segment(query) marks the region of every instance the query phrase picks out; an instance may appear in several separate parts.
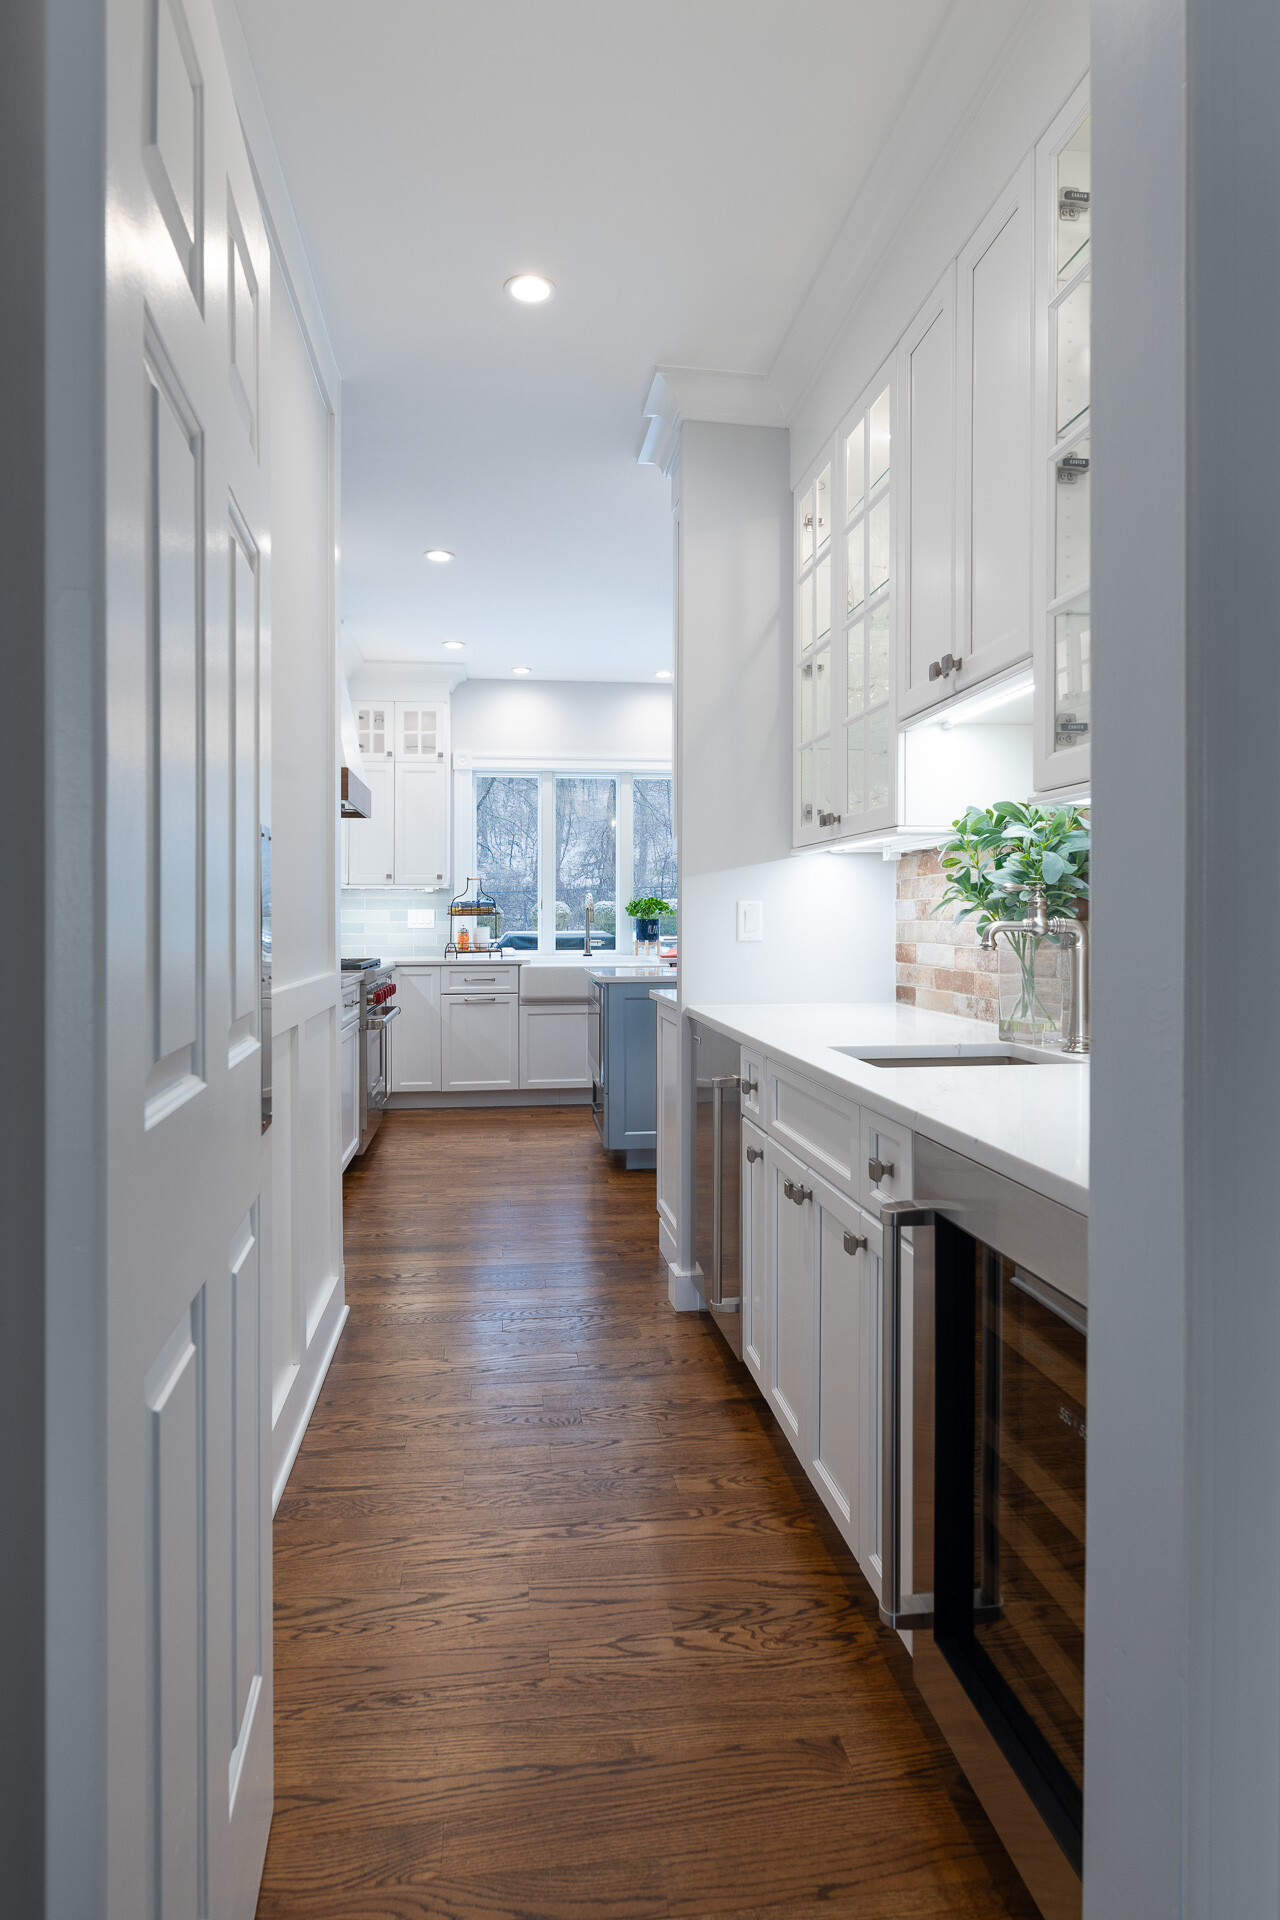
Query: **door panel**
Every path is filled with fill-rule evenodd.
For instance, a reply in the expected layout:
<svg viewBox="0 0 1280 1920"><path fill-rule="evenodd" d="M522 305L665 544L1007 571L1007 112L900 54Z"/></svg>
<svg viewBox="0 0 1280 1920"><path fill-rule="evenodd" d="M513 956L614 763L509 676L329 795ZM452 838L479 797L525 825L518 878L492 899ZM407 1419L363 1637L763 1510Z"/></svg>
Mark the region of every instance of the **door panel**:
<svg viewBox="0 0 1280 1920"><path fill-rule="evenodd" d="M400 968L396 970L398 1017L386 1031L392 1058L390 1091L397 1092L439 1091L441 1080L440 968Z"/></svg>
<svg viewBox="0 0 1280 1920"><path fill-rule="evenodd" d="M445 1090L494 1090L518 1087L518 1002L515 996L493 998L446 995L442 997L442 1082Z"/></svg>
<svg viewBox="0 0 1280 1920"><path fill-rule="evenodd" d="M448 877L448 773L443 765L397 765L395 772L395 870L397 885L442 886Z"/></svg>
<svg viewBox="0 0 1280 1920"><path fill-rule="evenodd" d="M767 1220L767 1189L764 1157L766 1142L765 1135L745 1119L742 1124L740 1189L742 1204L742 1278L743 1360L763 1392L768 1392L769 1270Z"/></svg>
<svg viewBox="0 0 1280 1920"><path fill-rule="evenodd" d="M911 712L954 690L953 677L930 677L930 668L952 651L954 600L954 335L952 278L949 273L903 342L903 390L906 424L906 483L901 495L905 518L906 645L902 648L901 714Z"/></svg>
<svg viewBox="0 0 1280 1920"><path fill-rule="evenodd" d="M269 253L210 0L112 0L106 33L105 796L106 1113L105 1494L107 1505L105 1890L80 1888L78 1910L117 1920L251 1920L271 1812L269 1376L259 1219L275 1142L262 1123L259 851L270 781L261 756L270 714L262 638L269 607L267 477L259 425L269 400Z"/></svg>
<svg viewBox="0 0 1280 1920"><path fill-rule="evenodd" d="M390 761L366 763L366 780L371 796L371 812L368 820L354 819L348 820L348 883L353 886L385 886L393 883L394 875L394 769Z"/></svg>
<svg viewBox="0 0 1280 1920"><path fill-rule="evenodd" d="M815 1378L812 1469L815 1483L850 1547L856 1547L858 1508L857 1500L859 1400L858 1357L860 1262L865 1263L865 1250L847 1251L845 1235L855 1242L865 1236L855 1209L819 1208Z"/></svg>

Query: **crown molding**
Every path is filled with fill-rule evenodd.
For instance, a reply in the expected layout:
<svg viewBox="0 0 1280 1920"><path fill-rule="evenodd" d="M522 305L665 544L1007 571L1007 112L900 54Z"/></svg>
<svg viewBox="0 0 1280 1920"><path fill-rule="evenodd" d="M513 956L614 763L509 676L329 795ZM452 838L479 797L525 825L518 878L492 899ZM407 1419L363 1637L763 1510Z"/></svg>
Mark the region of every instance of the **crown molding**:
<svg viewBox="0 0 1280 1920"><path fill-rule="evenodd" d="M657 466L670 476L678 447L680 427L686 419L733 425L781 427L786 424L782 404L765 375L691 367L665 366L656 368L642 412L647 423L637 462Z"/></svg>

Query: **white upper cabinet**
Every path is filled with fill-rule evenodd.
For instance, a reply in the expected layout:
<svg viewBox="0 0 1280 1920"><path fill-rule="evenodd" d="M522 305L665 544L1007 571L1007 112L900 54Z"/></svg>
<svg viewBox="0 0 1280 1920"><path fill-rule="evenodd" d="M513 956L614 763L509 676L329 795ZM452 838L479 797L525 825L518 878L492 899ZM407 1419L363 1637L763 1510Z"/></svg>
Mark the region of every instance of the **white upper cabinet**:
<svg viewBox="0 0 1280 1920"><path fill-rule="evenodd" d="M840 809L835 800L833 784L833 560L833 459L830 445L795 498L795 529L796 591L794 625L793 725L795 748L794 818L796 845L812 844L829 838Z"/></svg>
<svg viewBox="0 0 1280 1920"><path fill-rule="evenodd" d="M961 663L941 684L959 692L1031 655L1032 440L1033 166L1030 157L960 256L957 269L957 521L955 655Z"/></svg>
<svg viewBox="0 0 1280 1920"><path fill-rule="evenodd" d="M347 821L347 845L342 882L353 887L399 886L443 887L450 882L450 804L449 711L447 702L387 702L359 702L355 707L359 743L373 800L371 819Z"/></svg>
<svg viewBox="0 0 1280 1920"><path fill-rule="evenodd" d="M899 662L899 712L903 718L947 696L952 687L956 661L955 616L955 388L954 267L947 272L905 336L899 350L899 414L905 431L898 435L906 457L900 460L897 493L904 524L899 552L902 592Z"/></svg>
<svg viewBox="0 0 1280 1920"><path fill-rule="evenodd" d="M844 422L838 437L840 475L843 481L839 567L839 642L836 652L837 784L843 820L837 824L841 836L892 826L896 818L896 735L893 663L892 540L894 531L891 505L893 388L887 369Z"/></svg>
<svg viewBox="0 0 1280 1920"><path fill-rule="evenodd" d="M368 819L351 819L347 822L348 836L347 884L354 887L386 886L394 883L394 765L390 759L365 759L365 774L371 797L371 813Z"/></svg>
<svg viewBox="0 0 1280 1920"><path fill-rule="evenodd" d="M1035 419L1036 465L1044 507L1036 530L1033 587L1036 633L1035 777L1038 789L1072 786L1089 779L1091 718L1090 512L1091 439L1090 434L1091 136L1087 88L1081 87L1037 148L1036 339Z"/></svg>

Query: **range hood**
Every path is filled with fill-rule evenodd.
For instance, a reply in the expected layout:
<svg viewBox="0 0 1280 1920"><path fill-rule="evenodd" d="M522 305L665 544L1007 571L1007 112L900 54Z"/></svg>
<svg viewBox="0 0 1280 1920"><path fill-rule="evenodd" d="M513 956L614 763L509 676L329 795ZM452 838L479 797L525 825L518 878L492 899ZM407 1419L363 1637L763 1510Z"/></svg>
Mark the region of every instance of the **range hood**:
<svg viewBox="0 0 1280 1920"><path fill-rule="evenodd" d="M341 769L341 814L343 818L370 818L372 811L372 798L370 789L353 770L344 765Z"/></svg>

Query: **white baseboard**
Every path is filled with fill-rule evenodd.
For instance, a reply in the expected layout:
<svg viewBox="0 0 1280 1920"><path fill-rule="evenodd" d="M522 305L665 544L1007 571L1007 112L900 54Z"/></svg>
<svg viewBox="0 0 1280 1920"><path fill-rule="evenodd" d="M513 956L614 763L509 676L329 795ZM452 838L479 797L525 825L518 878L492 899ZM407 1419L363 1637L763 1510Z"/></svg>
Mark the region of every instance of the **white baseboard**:
<svg viewBox="0 0 1280 1920"><path fill-rule="evenodd" d="M589 1106L591 1102L591 1089L532 1090L514 1089L503 1090L393 1094L385 1111L431 1110L442 1109L559 1106Z"/></svg>
<svg viewBox="0 0 1280 1920"><path fill-rule="evenodd" d="M675 1311L703 1311L706 1304L696 1284L702 1280L701 1267L696 1265L692 1270L682 1269L669 1261L668 1266L669 1285L668 1292L670 1304Z"/></svg>
<svg viewBox="0 0 1280 1920"><path fill-rule="evenodd" d="M661 1256L669 1267L676 1265L678 1249L676 1236L665 1218L659 1212L659 1246Z"/></svg>
<svg viewBox="0 0 1280 1920"><path fill-rule="evenodd" d="M325 1350L316 1368L315 1377L305 1403L301 1407L285 1452L278 1469L272 1491L272 1515L277 1509L335 1351L349 1315L349 1307L344 1300Z"/></svg>

